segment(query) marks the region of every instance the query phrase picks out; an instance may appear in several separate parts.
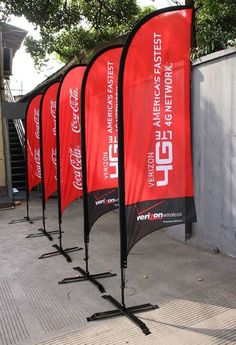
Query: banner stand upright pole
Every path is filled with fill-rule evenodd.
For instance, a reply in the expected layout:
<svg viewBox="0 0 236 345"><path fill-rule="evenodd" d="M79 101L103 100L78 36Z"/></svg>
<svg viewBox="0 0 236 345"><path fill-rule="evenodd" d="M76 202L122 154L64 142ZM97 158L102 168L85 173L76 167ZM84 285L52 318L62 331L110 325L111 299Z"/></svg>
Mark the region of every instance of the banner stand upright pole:
<svg viewBox="0 0 236 345"><path fill-rule="evenodd" d="M15 224L24 222L28 222L31 224L32 224L37 220L41 220L42 218L41 216L37 216L32 218L30 218L29 209L29 200L28 173L28 165L27 146L27 112L29 107L30 101L29 103L26 110L25 121L25 159L26 181L25 185L26 191L26 215L24 218L20 219L13 220L8 224Z"/></svg>
<svg viewBox="0 0 236 345"><path fill-rule="evenodd" d="M85 254L84 258L85 264L85 270L78 266L77 267L73 267L73 269L80 272L81 274L80 276L65 278L57 283L60 284L66 284L75 282L79 282L88 280L89 281L98 288L101 293L105 293L105 289L103 285L96 280L99 279L117 276L116 275L115 273L107 272L92 274L89 273L89 227L88 208L87 191L85 187L83 194L84 216L84 236ZM85 166L83 163L83 176L85 176L84 166ZM83 181L85 180L86 182L86 176L85 179L83 177Z"/></svg>
<svg viewBox="0 0 236 345"><path fill-rule="evenodd" d="M48 241L53 241L53 237L50 235L57 234L58 234L59 230L51 231L47 231L46 228L46 219L45 212L46 208L45 197L45 186L44 169L43 148L43 137L42 130L43 126L42 115L42 108L44 97L45 96L43 96L40 103L40 111L39 116L40 130L39 128L40 136L40 156L41 172L41 176L42 196L42 219L43 227L38 229L39 233L27 235L26 238L34 238L38 237L45 236L50 240Z"/></svg>
<svg viewBox="0 0 236 345"><path fill-rule="evenodd" d="M30 223L32 223L32 220L31 222L30 220L29 213L29 197L28 186L28 182L26 188L27 189L26 192L26 217L24 217L27 221L30 221ZM27 175L27 180L28 178L28 173Z"/></svg>
<svg viewBox="0 0 236 345"><path fill-rule="evenodd" d="M99 279L116 276L116 274L110 272L106 272L94 274L90 274L89 271L89 228L88 207L87 192L86 187L83 194L84 214L84 234L85 254L84 259L86 268L85 270L78 266L73 268L75 270L80 272L81 276L65 278L61 281L57 283L61 284L65 284L75 282L79 282L87 280L89 281L98 288L101 293L105 293L105 287L95 279ZM83 176L85 176L84 167L84 163L83 166ZM86 182L86 176L85 179L83 177L83 181L85 180Z"/></svg>
<svg viewBox="0 0 236 345"><path fill-rule="evenodd" d="M121 304L122 308L123 308L127 307L125 305L125 271L123 267L121 269Z"/></svg>
<svg viewBox="0 0 236 345"><path fill-rule="evenodd" d="M84 248L77 247L73 247L64 249L63 247L62 238L62 233L63 233L61 224L62 224L61 200L61 182L60 161L60 151L59 120L59 113L58 108L57 106L56 127L56 132L57 154L57 175L58 197L58 219L59 235L58 240L59 238L59 245L57 244L51 246L57 250L55 251L47 253L46 253L40 256L39 259L43 259L55 256L60 255L64 256L66 258L67 262L72 262L72 261L71 257L67 254L77 251L81 250ZM57 98L57 104L59 104L59 93L58 91Z"/></svg>
<svg viewBox="0 0 236 345"><path fill-rule="evenodd" d="M85 254L84 258L85 264L85 270L78 266L77 267L73 267L73 269L80 272L81 274L80 276L65 278L57 283L60 284L66 284L75 282L79 282L88 280L89 281L97 287L101 293L105 293L105 289L103 285L96 280L97 279L112 277L113 277L117 275L115 273L107 272L92 274L89 273L89 235L85 235L84 241L85 249Z"/></svg>
<svg viewBox="0 0 236 345"><path fill-rule="evenodd" d="M122 54L119 72L118 93L118 150L120 217L121 286L121 303L109 295L101 296L115 306L115 310L94 314L86 320L90 321L108 318L120 315L126 316L143 331L145 335L151 334L146 325L132 313L137 312L151 310L158 308L158 306L149 304L127 308L125 302L125 270L127 266L127 257L134 244L148 233L172 225L196 222L196 216L194 204L191 171L189 165L191 161L191 156L189 151L190 127L187 122L190 93L189 83L190 47L190 37L192 6L174 6L152 12L137 23L126 41ZM170 179L155 176L153 185L156 189L149 193L149 183L145 182L149 168L144 169L143 165L149 152L156 157L156 167L161 167L157 172L163 171L160 163L172 164L173 156L179 156L179 162L169 166L173 173ZM167 80L170 76L166 74L167 65L171 69L171 80L173 96L173 106L167 111L166 104L164 100L167 96ZM158 201L168 199L168 206L158 207L158 213L148 213L148 219L144 213L138 216L135 207L141 203L144 207L143 211L149 211L163 203ZM142 123L147 130L146 135L148 140L140 142L145 146L142 150L137 144L143 131ZM183 175L183 170L187 172L181 186L179 176ZM169 220L167 212L174 212L175 218ZM166 122L168 111L171 111L171 122ZM169 145L169 156L166 160L166 147L164 143ZM178 142L172 141L172 133L174 138L183 138L184 140ZM171 132L170 138L164 139L164 133ZM149 103L145 97L146 93L150 94ZM158 151L157 146L161 147L162 143L165 149ZM177 102L181 96L186 102ZM183 150L185 154L185 161L181 159ZM139 97L146 102L139 104ZM148 220L144 223L136 223L140 220ZM144 58L138 53L145 51ZM137 180L141 181L137 189ZM152 201L159 203L152 206ZM155 67L160 64L160 70ZM159 120L154 124L154 118ZM133 157L136 152L138 157ZM158 222L148 222L155 220Z"/></svg>
<svg viewBox="0 0 236 345"><path fill-rule="evenodd" d="M103 312L98 312L87 318L87 322L110 318L118 316L125 316L131 321L139 327L145 335L151 334L149 329L144 322L143 322L133 314L136 313L153 310L158 309L158 305L153 305L149 303L144 304L130 307L126 307L125 298L125 287L126 289L125 280L125 271L126 267L123 266L123 263L121 263L121 303L116 300L115 298L110 295L103 295L102 298L109 301L112 305L116 307L116 309Z"/></svg>
<svg viewBox="0 0 236 345"><path fill-rule="evenodd" d="M28 221L31 225L32 224L37 220L42 220L43 218L42 216L30 217L29 208L29 199L28 182L28 174L26 174L27 183L26 184L26 215L23 219L19 219L11 221L9 224L19 223Z"/></svg>
<svg viewBox="0 0 236 345"><path fill-rule="evenodd" d="M123 85L123 74L119 74L118 89L118 160L118 169L119 191L119 209L120 231L120 256L121 278L121 303L114 298L110 295L104 295L101 297L108 301L117 309L108 311L96 313L91 316L87 318L87 321L92 321L109 318L122 315L127 317L129 319L141 329L146 336L151 333L147 326L141 320L136 317L133 313L135 313L153 310L159 308L158 305L153 305L149 303L126 308L125 297L125 271L127 267L127 236L126 223L125 200L125 182L124 159L124 136L123 113L123 97L122 99L123 89L119 86ZM122 57L121 59L121 66L122 64Z"/></svg>
<svg viewBox="0 0 236 345"><path fill-rule="evenodd" d="M75 270L80 272L81 276L65 278L57 284L65 284L74 282L78 282L87 280L89 281L98 288L100 292L104 293L105 289L103 285L99 283L96 279L100 279L105 278L116 276L116 274L110 272L106 272L94 274L89 274L89 243L90 227L89 222L88 203L87 180L87 171L86 148L86 143L85 120L85 90L86 78L88 69L87 67L83 80L82 84L81 99L81 142L82 164L82 172L83 194L83 202L84 224L84 237L85 251L85 255L84 259L86 268L85 270L78 266L73 268Z"/></svg>
<svg viewBox="0 0 236 345"><path fill-rule="evenodd" d="M50 240L48 241L53 241L53 237L51 235L60 233L59 232L58 230L48 231L46 229L46 219L45 212L46 208L43 194L42 196L42 215L41 220L42 218L43 227L38 229L39 233L31 234L30 234L24 238L34 238L38 237L45 236Z"/></svg>
<svg viewBox="0 0 236 345"><path fill-rule="evenodd" d="M47 253L46 253L40 256L39 259L43 259L55 256L60 255L64 256L66 258L67 262L72 262L72 258L67 254L70 253L80 250L81 250L84 248L74 247L64 249L63 247L62 238L62 232L63 234L61 223L62 225L62 218L60 210L61 209L60 202L60 197L59 188L58 190L58 218L59 234L59 238L58 236L59 241L59 245L57 244L51 246L57 250L55 251ZM57 176L58 178L58 174L57 172Z"/></svg>
<svg viewBox="0 0 236 345"><path fill-rule="evenodd" d="M43 259L55 256L60 255L64 256L66 258L67 262L72 262L72 258L67 254L70 253L80 250L81 250L84 248L74 247L64 249L63 247L62 238L62 233L63 233L61 225L62 222L61 219L58 219L59 233L59 238L58 236L59 242L59 246L57 243L51 246L57 250L55 251L47 253L46 253L40 256L39 259Z"/></svg>
<svg viewBox="0 0 236 345"><path fill-rule="evenodd" d="M87 321L92 321L104 319L122 315L127 317L129 319L141 329L146 336L151 333L147 326L141 320L136 317L133 313L148 311L158 309L158 305L153 305L149 303L130 307L126 308L125 297L125 271L127 267L127 246L126 225L124 195L124 167L122 163L124 160L123 142L120 137L123 137L123 130L122 131L122 135L119 133L119 180L120 192L119 196L120 206L120 255L121 277L121 304L114 298L110 295L104 295L101 297L108 301L118 309L102 312L96 313L91 316L87 318ZM121 133L121 128L123 128L123 122L121 119L119 122L119 132Z"/></svg>

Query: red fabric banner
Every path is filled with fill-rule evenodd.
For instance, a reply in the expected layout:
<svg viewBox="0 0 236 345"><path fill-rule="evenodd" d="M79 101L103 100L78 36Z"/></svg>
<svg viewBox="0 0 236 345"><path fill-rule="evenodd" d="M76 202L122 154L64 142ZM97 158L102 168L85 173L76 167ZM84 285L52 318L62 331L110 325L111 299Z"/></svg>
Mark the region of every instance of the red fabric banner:
<svg viewBox="0 0 236 345"><path fill-rule="evenodd" d="M82 80L86 66L76 66L67 72L67 73L61 83L59 90L58 113L58 129L59 143L60 181L61 210L61 214L69 204L76 199L82 196L82 174L81 151L81 139L80 116L80 97Z"/></svg>
<svg viewBox="0 0 236 345"><path fill-rule="evenodd" d="M106 49L98 53L89 64L85 74L82 93L84 108L81 115L84 116L86 149L86 166L87 188L89 208L89 218L90 228L96 219L102 215L118 206L118 129L117 125L118 97L118 73L122 48L121 46L114 46Z"/></svg>
<svg viewBox="0 0 236 345"><path fill-rule="evenodd" d="M33 188L41 182L41 173L40 150L40 122L39 120L40 104L42 96L41 94L34 97L30 102L27 109L26 116L26 145L27 167L28 191L30 192Z"/></svg>
<svg viewBox="0 0 236 345"><path fill-rule="evenodd" d="M140 239L149 233L159 228L189 222L195 221L195 212L193 196L193 190L190 133L190 47L192 10L185 6L174 8L157 11L147 17L136 27L128 40L122 60L121 77L122 98L120 110L123 121L124 149L123 147L125 179L120 183L124 185L124 200L126 208L127 252Z"/></svg>
<svg viewBox="0 0 236 345"><path fill-rule="evenodd" d="M43 96L41 107L41 117L42 139L41 152L42 156L43 168L44 193L45 203L49 196L57 190L57 162L56 157L57 153L56 142L56 118L57 94L59 86L59 82L58 82L51 85L45 92Z"/></svg>

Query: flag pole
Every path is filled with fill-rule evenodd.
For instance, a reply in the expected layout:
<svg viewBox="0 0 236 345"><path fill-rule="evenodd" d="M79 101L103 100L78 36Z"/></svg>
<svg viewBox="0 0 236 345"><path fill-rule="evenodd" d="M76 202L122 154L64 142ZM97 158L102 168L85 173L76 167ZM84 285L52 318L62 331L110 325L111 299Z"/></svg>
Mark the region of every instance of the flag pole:
<svg viewBox="0 0 236 345"><path fill-rule="evenodd" d="M26 179L25 183L26 193L26 215L24 218L12 220L9 224L15 224L24 222L28 222L31 224L32 224L37 220L41 220L42 218L41 216L31 217L30 219L29 204L29 191L28 172L28 153L27 134L27 116L29 107L33 98L29 102L26 109L25 116L25 161ZM41 94L38 94L36 97ZM28 238L28 237L29 236L25 237Z"/></svg>
<svg viewBox="0 0 236 345"><path fill-rule="evenodd" d="M48 238L49 241L53 241L53 237L50 235L57 234L58 234L58 230L52 231L47 231L46 228L46 218L45 213L46 209L45 196L45 184L44 167L43 146L43 130L42 132L43 124L43 117L42 110L44 98L47 91L51 86L51 84L44 93L43 97L41 98L40 107L39 117L40 131L40 154L41 174L41 180L42 194L41 198L42 202L42 224L43 224L42 228L38 228L38 233L34 234L29 234L31 235L26 236L26 238L33 238L40 237L44 236Z"/></svg>
<svg viewBox="0 0 236 345"><path fill-rule="evenodd" d="M39 259L43 259L60 255L64 256L67 261L68 262L72 262L71 256L67 253L70 253L84 249L82 248L77 247L66 248L66 250L63 246L62 235L63 234L62 227L62 221L61 200L61 179L60 158L60 130L59 125L60 127L59 114L59 101L60 89L62 84L61 83L57 94L56 126L56 132L57 154L57 176L58 198L58 223L59 231L58 229L59 234L58 241L59 239L59 244L55 244L51 246L57 250L40 255Z"/></svg>
<svg viewBox="0 0 236 345"><path fill-rule="evenodd" d="M84 236L85 254L84 258L85 264L85 270L79 266L74 267L73 269L80 272L80 276L65 278L57 283L61 284L65 284L74 282L89 281L98 288L100 292L104 293L105 289L103 285L96 280L99 279L111 277L116 276L116 274L109 272L98 273L94 274L90 274L89 269L89 249L90 233L91 227L89 223L88 201L87 180L87 170L86 147L86 140L85 107L85 90L88 74L95 58L95 56L90 63L86 68L82 83L81 92L81 143L82 165L82 173L83 195L83 203L84 225Z"/></svg>

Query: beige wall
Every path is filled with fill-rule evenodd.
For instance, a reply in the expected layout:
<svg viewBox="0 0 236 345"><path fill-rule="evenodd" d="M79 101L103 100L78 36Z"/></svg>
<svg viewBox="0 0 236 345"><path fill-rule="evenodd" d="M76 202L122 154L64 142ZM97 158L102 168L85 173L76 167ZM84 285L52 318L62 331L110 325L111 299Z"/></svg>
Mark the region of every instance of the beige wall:
<svg viewBox="0 0 236 345"><path fill-rule="evenodd" d="M1 110L1 106L0 108L0 187L2 187L6 186L5 177L5 165L4 156L3 139L3 132L2 123Z"/></svg>
<svg viewBox="0 0 236 345"><path fill-rule="evenodd" d="M193 224L193 236L191 240L192 244L221 252L236 258L236 115L236 46L204 57L196 61L193 66L192 85L192 107L193 155L193 162L195 181L195 198L197 214L197 223Z"/></svg>
<svg viewBox="0 0 236 345"><path fill-rule="evenodd" d="M1 110L2 112L1 103L2 99L4 99L3 78L3 65L1 62L3 61L2 54L2 32L0 32L0 192L1 194L1 190L6 186L5 165L4 155L3 138L3 130L2 115Z"/></svg>

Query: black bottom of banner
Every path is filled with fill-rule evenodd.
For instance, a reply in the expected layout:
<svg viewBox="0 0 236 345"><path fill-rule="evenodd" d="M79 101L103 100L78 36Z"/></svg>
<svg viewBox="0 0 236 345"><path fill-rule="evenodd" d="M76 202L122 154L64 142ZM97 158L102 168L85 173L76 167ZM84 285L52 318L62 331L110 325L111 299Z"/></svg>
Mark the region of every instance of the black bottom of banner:
<svg viewBox="0 0 236 345"><path fill-rule="evenodd" d="M99 218L103 215L112 210L118 208L118 202L119 204L118 197L118 188L114 188L112 189L108 189L100 190L88 193L88 203L89 225L89 229L91 229L93 225L96 221Z"/></svg>
<svg viewBox="0 0 236 345"><path fill-rule="evenodd" d="M32 223L37 220L41 220L44 218L41 216L37 216L39 217L28 218L30 217L25 217L21 219L12 220L12 221L7 224L15 224L25 222L29 222L30 224L34 224Z"/></svg>
<svg viewBox="0 0 236 345"><path fill-rule="evenodd" d="M50 240L48 241L53 241L53 237L50 235L59 234L59 230L52 231L48 231L42 228L40 228L38 229L39 233L31 234L30 234L24 238L35 238L44 236L48 238Z"/></svg>
<svg viewBox="0 0 236 345"><path fill-rule="evenodd" d="M67 262L72 262L72 258L67 254L70 253L81 250L84 248L75 247L64 249L59 246L56 244L52 246L58 250L52 252L46 253L40 256L38 259L43 259L55 256L60 255L64 256L66 258Z"/></svg>
<svg viewBox="0 0 236 345"><path fill-rule="evenodd" d="M141 239L154 231L159 229L176 225L188 223L192 223L196 222L196 215L194 201L194 197L186 197L184 198L179 198L156 200L151 200L130 205L125 207L126 211L127 242L127 251L129 252L134 245Z"/></svg>
<svg viewBox="0 0 236 345"><path fill-rule="evenodd" d="M102 284L98 283L96 279L99 279L113 277L117 275L117 274L109 272L100 273L94 274L91 275L91 274L85 271L80 267L75 267L72 269L74 269L80 272L82 275L80 276L65 278L61 281L57 283L60 284L66 284L76 282L87 281L85 280L89 281L98 288L101 293L105 293L105 289Z"/></svg>
<svg viewBox="0 0 236 345"><path fill-rule="evenodd" d="M118 309L109 311L96 313L92 315L93 316L87 318L87 321L92 321L104 319L119 316L125 316L129 319L140 328L145 335L147 335L151 334L151 333L147 326L141 320L136 317L136 316L132 314L135 313L153 310L159 308L158 305L147 304L139 305L127 308L122 306L118 301L111 296L109 295L105 295L101 297L109 301Z"/></svg>

